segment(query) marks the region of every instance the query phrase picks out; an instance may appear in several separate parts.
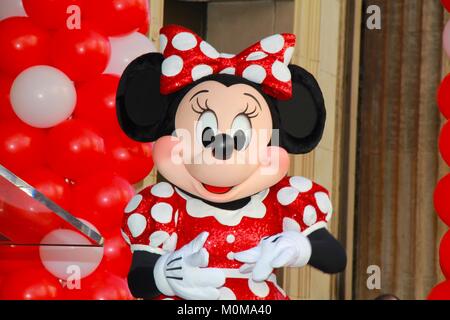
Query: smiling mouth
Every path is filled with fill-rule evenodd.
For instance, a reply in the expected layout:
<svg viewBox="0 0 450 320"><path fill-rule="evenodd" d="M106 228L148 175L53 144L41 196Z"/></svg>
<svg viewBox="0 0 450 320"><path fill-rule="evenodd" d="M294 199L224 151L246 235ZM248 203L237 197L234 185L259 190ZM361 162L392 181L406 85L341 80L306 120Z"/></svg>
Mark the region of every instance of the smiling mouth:
<svg viewBox="0 0 450 320"><path fill-rule="evenodd" d="M216 194L224 194L230 191L233 187L221 187L204 184L202 184L205 189L210 192Z"/></svg>

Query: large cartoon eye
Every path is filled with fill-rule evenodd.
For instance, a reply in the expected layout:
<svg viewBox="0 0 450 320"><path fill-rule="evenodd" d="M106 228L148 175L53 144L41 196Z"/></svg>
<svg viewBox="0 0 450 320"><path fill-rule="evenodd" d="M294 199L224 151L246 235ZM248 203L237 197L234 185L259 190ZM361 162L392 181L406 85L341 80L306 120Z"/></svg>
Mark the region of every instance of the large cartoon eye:
<svg viewBox="0 0 450 320"><path fill-rule="evenodd" d="M199 117L196 129L196 134L197 138L201 144L205 147L209 147L214 142L214 138L217 133L218 129L218 125L216 116L215 116L214 112L210 111L206 111Z"/></svg>
<svg viewBox="0 0 450 320"><path fill-rule="evenodd" d="M243 149L247 148L251 140L252 130L251 123L248 117L244 114L239 114L233 121L231 129L231 133L233 137L234 141L234 148L239 151L243 150Z"/></svg>

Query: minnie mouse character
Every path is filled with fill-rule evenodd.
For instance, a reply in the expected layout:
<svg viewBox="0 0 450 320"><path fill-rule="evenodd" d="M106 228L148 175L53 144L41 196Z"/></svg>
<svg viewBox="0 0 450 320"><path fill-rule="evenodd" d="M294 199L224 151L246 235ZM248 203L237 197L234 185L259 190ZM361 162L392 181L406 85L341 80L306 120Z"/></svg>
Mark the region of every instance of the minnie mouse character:
<svg viewBox="0 0 450 320"><path fill-rule="evenodd" d="M121 79L117 94L117 112L120 125L127 135L138 141L147 142L154 141L153 156L158 172L169 182L161 182L145 189L133 198L126 208L123 223L123 235L133 251L133 261L128 277L129 287L134 296L149 299L226 299L257 300L289 299L275 281L274 269L284 267L302 267L308 264L326 273L340 273L346 266L346 256L342 247L326 228L333 212L327 190L304 177L286 177L289 165L288 153L305 154L314 149L322 137L326 115L322 93L314 77L300 67L289 64L295 45L295 35L279 34L264 39L237 55L221 54L190 30L175 25L161 29L161 53L150 53L139 57L128 66Z"/></svg>

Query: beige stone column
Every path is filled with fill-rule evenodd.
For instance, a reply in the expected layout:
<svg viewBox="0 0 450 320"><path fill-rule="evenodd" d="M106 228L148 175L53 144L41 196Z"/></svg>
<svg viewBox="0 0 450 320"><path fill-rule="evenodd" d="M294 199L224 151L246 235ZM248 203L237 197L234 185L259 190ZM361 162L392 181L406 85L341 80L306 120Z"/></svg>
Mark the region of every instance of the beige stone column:
<svg viewBox="0 0 450 320"><path fill-rule="evenodd" d="M321 86L325 100L327 112L327 122L323 139L319 146L311 154L292 157L290 175L301 175L309 178L326 187L332 194L332 201L337 208L339 177L338 169L339 153L338 146L339 129L336 125L338 104L340 100L342 55L344 39L343 26L346 0L295 0L295 7L294 32L297 36L297 48L293 62L305 68L315 76ZM286 269L283 278L283 286L292 299L335 299L335 278L308 267L301 269ZM332 232L336 235L338 231L338 219L339 211L334 215L329 227Z"/></svg>

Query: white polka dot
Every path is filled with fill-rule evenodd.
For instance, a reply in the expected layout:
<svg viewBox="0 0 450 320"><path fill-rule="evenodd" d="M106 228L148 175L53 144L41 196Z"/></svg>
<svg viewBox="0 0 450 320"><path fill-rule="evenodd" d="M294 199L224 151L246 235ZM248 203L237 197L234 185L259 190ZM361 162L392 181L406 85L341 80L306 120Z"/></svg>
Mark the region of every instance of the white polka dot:
<svg viewBox="0 0 450 320"><path fill-rule="evenodd" d="M178 34L172 39L172 45L177 49L181 51L185 51L189 50L193 48L197 45L197 41L195 37L192 33L186 32L182 32Z"/></svg>
<svg viewBox="0 0 450 320"><path fill-rule="evenodd" d="M121 234L126 243L130 245L131 243L131 242L127 234L124 234L126 233L122 230L121 229Z"/></svg>
<svg viewBox="0 0 450 320"><path fill-rule="evenodd" d="M244 69L242 76L247 79L253 82L260 84L265 80L266 76L267 75L265 70L262 66L256 65L251 65Z"/></svg>
<svg viewBox="0 0 450 320"><path fill-rule="evenodd" d="M286 187L281 189L280 189L277 194L277 199L280 204L284 206L291 205L289 204L293 203L298 196L300 192L296 189L291 187Z"/></svg>
<svg viewBox="0 0 450 320"><path fill-rule="evenodd" d="M220 55L215 48L214 48L208 43L204 41L203 40L200 44L200 49L204 55L205 54L208 57L214 59L216 59L220 57Z"/></svg>
<svg viewBox="0 0 450 320"><path fill-rule="evenodd" d="M222 58L230 59L235 57L235 55L234 54L224 53L220 53L219 57Z"/></svg>
<svg viewBox="0 0 450 320"><path fill-rule="evenodd" d="M163 53L164 53L165 50L167 45L168 41L167 37L163 34L161 34L159 39L160 43L160 52Z"/></svg>
<svg viewBox="0 0 450 320"><path fill-rule="evenodd" d="M156 231L151 234L149 239L150 241L150 245L153 247L158 247L166 241L170 236L167 232L163 231Z"/></svg>
<svg viewBox="0 0 450 320"><path fill-rule="evenodd" d="M263 50L269 53L276 53L283 49L284 43L284 38L280 34L276 34L268 37L262 40L261 41L260 43Z"/></svg>
<svg viewBox="0 0 450 320"><path fill-rule="evenodd" d="M182 58L176 55L172 55L164 60L162 64L162 74L165 76L170 77L175 76L181 72L183 68L183 62Z"/></svg>
<svg viewBox="0 0 450 320"><path fill-rule="evenodd" d="M151 215L155 221L156 221L163 224L169 223L172 219L172 214L173 210L171 205L167 203L162 202L154 205L151 209Z"/></svg>
<svg viewBox="0 0 450 320"><path fill-rule="evenodd" d="M331 213L332 211L332 205L330 200L327 194L323 192L318 192L314 195L318 208L324 213Z"/></svg>
<svg viewBox="0 0 450 320"><path fill-rule="evenodd" d="M235 75L236 71L237 70L233 67L228 67L219 72L222 74L228 74Z"/></svg>
<svg viewBox="0 0 450 320"><path fill-rule="evenodd" d="M203 64L202 64L194 67L191 74L194 81L195 81L202 78L212 74L213 72L212 66L211 68L210 66Z"/></svg>
<svg viewBox="0 0 450 320"><path fill-rule="evenodd" d="M303 213L303 221L307 226L311 226L315 224L317 221L317 215L316 211L314 207L310 205L309 205L305 207Z"/></svg>
<svg viewBox="0 0 450 320"><path fill-rule="evenodd" d="M247 56L246 61L253 61L260 60L268 56L267 55L267 54L261 51L256 51L251 53Z"/></svg>
<svg viewBox="0 0 450 320"><path fill-rule="evenodd" d="M301 232L301 228L298 222L291 218L290 218L287 217L283 218L283 231L294 231Z"/></svg>
<svg viewBox="0 0 450 320"><path fill-rule="evenodd" d="M291 177L289 181L292 187L296 188L298 191L304 193L309 191L312 189L313 185L312 181L306 178L298 176L293 176L295 177Z"/></svg>
<svg viewBox="0 0 450 320"><path fill-rule="evenodd" d="M127 221L127 225L133 237L135 238L139 236L143 233L146 228L147 224L146 218L141 214L137 213L131 214Z"/></svg>
<svg viewBox="0 0 450 320"><path fill-rule="evenodd" d="M228 252L227 257L228 260L234 260L234 252Z"/></svg>
<svg viewBox="0 0 450 320"><path fill-rule="evenodd" d="M154 185L151 190L151 194L158 197L163 198L169 198L173 195L174 191L173 187L168 183L166 182L161 182Z"/></svg>
<svg viewBox="0 0 450 320"><path fill-rule="evenodd" d="M249 289L250 289L252 293L258 297L263 298L267 297L268 296L270 292L270 288L269 287L265 281L260 282L256 282L251 279L249 279L248 282Z"/></svg>
<svg viewBox="0 0 450 320"><path fill-rule="evenodd" d="M284 53L284 64L288 65L290 62L294 53L294 47L290 47L286 49Z"/></svg>
<svg viewBox="0 0 450 320"><path fill-rule="evenodd" d="M175 251L177 243L178 238L177 233L173 233L169 236L171 237L165 241L163 245L162 249L166 251L171 252Z"/></svg>
<svg viewBox="0 0 450 320"><path fill-rule="evenodd" d="M165 299L161 299L164 300L175 300L172 298L163 298Z"/></svg>
<svg viewBox="0 0 450 320"><path fill-rule="evenodd" d="M235 236L233 234L229 234L228 236L227 234L226 242L230 244L235 242Z"/></svg>
<svg viewBox="0 0 450 320"><path fill-rule="evenodd" d="M237 298L233 291L230 288L226 287L221 287L219 290L220 293L219 300L237 300Z"/></svg>
<svg viewBox="0 0 450 320"><path fill-rule="evenodd" d="M274 62L271 69L272 75L278 80L283 82L287 82L291 80L291 73L287 66L278 60Z"/></svg>
<svg viewBox="0 0 450 320"><path fill-rule="evenodd" d="M138 194L139 195L135 195L129 202L124 210L125 213L130 213L135 210L137 209L141 202L143 198L142 195Z"/></svg>

